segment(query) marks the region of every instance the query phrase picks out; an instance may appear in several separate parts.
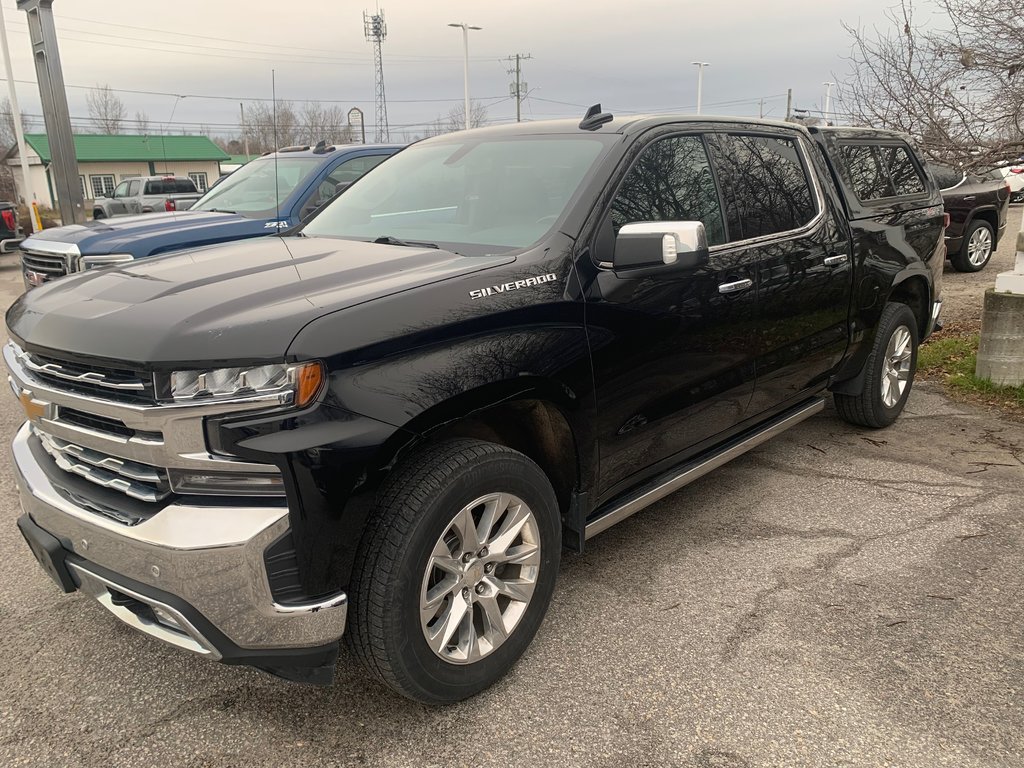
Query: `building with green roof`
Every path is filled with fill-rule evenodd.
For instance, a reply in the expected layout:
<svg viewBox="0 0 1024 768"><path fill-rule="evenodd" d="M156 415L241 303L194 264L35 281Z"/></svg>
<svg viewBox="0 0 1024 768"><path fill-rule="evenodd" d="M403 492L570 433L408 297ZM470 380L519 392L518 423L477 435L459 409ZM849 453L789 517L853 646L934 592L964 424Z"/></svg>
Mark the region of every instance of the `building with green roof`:
<svg viewBox="0 0 1024 768"><path fill-rule="evenodd" d="M231 157L205 136L189 136L80 134L73 136L83 197L87 200L110 194L119 182L129 178L154 175L190 176L202 192L221 175L220 163L229 163ZM29 182L26 188L22 181L17 145L8 152L6 160L13 173L19 197L26 200L35 200L41 205L56 207L55 188L50 176L51 153L46 134L32 133L25 135L29 165Z"/></svg>

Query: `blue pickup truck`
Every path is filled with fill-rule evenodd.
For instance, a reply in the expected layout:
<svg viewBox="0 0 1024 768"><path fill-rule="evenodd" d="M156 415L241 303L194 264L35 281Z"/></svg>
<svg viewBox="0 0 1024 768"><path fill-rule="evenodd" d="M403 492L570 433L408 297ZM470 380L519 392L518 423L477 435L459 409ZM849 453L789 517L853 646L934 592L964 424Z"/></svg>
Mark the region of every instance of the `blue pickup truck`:
<svg viewBox="0 0 1024 768"><path fill-rule="evenodd" d="M314 147L288 147L253 160L219 182L188 211L169 213L162 212L108 219L44 230L21 243L23 275L27 289L74 272L126 262L175 251L276 233L299 224L359 177L402 148L397 145L354 145L332 146L321 143Z"/></svg>

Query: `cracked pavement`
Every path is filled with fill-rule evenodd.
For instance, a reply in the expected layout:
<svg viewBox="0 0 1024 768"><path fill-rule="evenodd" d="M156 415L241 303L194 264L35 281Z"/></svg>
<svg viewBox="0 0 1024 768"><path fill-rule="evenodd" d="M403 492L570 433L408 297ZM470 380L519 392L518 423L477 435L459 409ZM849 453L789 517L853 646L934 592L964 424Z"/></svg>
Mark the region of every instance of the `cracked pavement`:
<svg viewBox="0 0 1024 768"><path fill-rule="evenodd" d="M463 766L492 765L753 767L800 766L1018 766L1024 764L1024 607L1024 520L1024 426L946 399L934 384L917 385L902 419L885 431L858 430L841 423L829 409L588 542L585 556L565 555L551 610L530 651L505 680L473 700L441 710L401 700L372 681L344 652L333 688L310 688L281 682L255 671L213 664L140 636L80 595L63 596L36 565L14 526L18 506L8 461L0 462L0 637L0 766ZM0 399L0 433L9 441L20 419L14 399ZM0 265L0 294L9 301L17 290L17 273Z"/></svg>

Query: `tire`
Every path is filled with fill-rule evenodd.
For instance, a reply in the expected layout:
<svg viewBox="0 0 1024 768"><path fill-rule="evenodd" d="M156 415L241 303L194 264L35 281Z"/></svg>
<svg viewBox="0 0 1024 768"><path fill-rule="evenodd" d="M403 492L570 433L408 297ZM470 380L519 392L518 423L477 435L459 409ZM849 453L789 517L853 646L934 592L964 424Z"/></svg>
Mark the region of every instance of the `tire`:
<svg viewBox="0 0 1024 768"><path fill-rule="evenodd" d="M960 251L949 258L955 270L962 272L977 272L983 269L989 261L995 249L995 239L992 227L988 222L981 220L975 220L969 226L965 234Z"/></svg>
<svg viewBox="0 0 1024 768"><path fill-rule="evenodd" d="M839 416L848 423L873 428L881 428L892 424L901 413L912 388L917 363L918 345L918 322L910 308L903 303L890 302L885 306L879 321L877 333L865 364L862 388L859 394L846 394L834 393L833 398ZM895 379L889 374L894 367L903 372ZM897 380L902 382L903 389L899 391ZM899 362L892 366L897 357Z"/></svg>
<svg viewBox="0 0 1024 768"><path fill-rule="evenodd" d="M93 218L94 220L106 218L106 214L101 209L97 209L93 211Z"/></svg>
<svg viewBox="0 0 1024 768"><path fill-rule="evenodd" d="M463 700L483 690L505 675L530 644L545 615L556 580L561 548L561 523L557 501L550 482L540 468L526 456L506 447L478 440L460 439L440 442L421 451L402 464L382 486L356 555L351 590L347 644L371 673L403 696L423 703L442 704ZM525 602L498 593L496 583L524 597L532 577L532 591ZM477 544L468 540L487 528L492 532ZM525 519L511 539L506 526ZM449 641L443 640L446 628L456 627ZM468 543L476 553L462 558ZM473 520L473 525L456 526L458 520ZM495 552L476 548L487 542ZM458 623L450 619L457 615L469 616ZM506 562L514 554L522 563ZM427 635L436 636L433 648Z"/></svg>

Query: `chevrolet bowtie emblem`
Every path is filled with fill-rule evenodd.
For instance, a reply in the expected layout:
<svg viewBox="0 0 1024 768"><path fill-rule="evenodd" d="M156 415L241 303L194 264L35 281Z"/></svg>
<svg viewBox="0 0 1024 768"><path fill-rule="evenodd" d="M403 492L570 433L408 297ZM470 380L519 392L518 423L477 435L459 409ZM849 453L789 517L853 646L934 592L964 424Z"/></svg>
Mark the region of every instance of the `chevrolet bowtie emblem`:
<svg viewBox="0 0 1024 768"><path fill-rule="evenodd" d="M27 419L32 422L36 422L45 416L47 408L46 403L41 402L36 400L32 397L32 393L26 390L22 390L18 397L26 414Z"/></svg>

